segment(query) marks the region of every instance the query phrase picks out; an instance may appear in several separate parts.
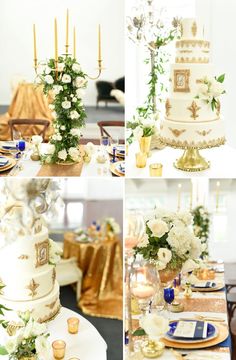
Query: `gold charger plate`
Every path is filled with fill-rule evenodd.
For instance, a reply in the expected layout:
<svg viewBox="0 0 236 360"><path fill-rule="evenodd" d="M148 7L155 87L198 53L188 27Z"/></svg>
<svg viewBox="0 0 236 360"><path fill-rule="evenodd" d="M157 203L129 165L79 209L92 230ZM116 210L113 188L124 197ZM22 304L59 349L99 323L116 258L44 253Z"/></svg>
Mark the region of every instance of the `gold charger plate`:
<svg viewBox="0 0 236 360"><path fill-rule="evenodd" d="M224 288L224 284L222 283L217 283L219 284L214 287L210 288L203 288L199 287L197 288L191 287L192 291L195 292L212 292L220 290L223 288Z"/></svg>
<svg viewBox="0 0 236 360"><path fill-rule="evenodd" d="M117 164L122 163L123 163L123 161L119 161L115 163L111 163L110 166L110 171L117 176L122 177L126 176L125 175L125 174L119 172L119 170L118 172L116 168Z"/></svg>
<svg viewBox="0 0 236 360"><path fill-rule="evenodd" d="M165 346L173 348L190 349L199 349L211 347L219 344L225 340L226 340L229 334L227 327L227 326L221 324L215 323L214 324L214 325L217 329L218 336L213 339L204 342L191 344L186 342L187 343L179 343L172 340L167 340L166 338L162 338L161 340L165 345Z"/></svg>
<svg viewBox="0 0 236 360"><path fill-rule="evenodd" d="M113 156L113 147L116 147L114 146L109 146L107 150L109 154L109 155ZM125 158L125 153L123 155L116 152L116 157L121 158ZM124 146L124 150L125 152L125 147Z"/></svg>
<svg viewBox="0 0 236 360"><path fill-rule="evenodd" d="M2 167L0 167L0 172L3 172L9 170L15 166L16 164L16 160L12 158L8 157L6 157L9 161L10 162L6 165Z"/></svg>

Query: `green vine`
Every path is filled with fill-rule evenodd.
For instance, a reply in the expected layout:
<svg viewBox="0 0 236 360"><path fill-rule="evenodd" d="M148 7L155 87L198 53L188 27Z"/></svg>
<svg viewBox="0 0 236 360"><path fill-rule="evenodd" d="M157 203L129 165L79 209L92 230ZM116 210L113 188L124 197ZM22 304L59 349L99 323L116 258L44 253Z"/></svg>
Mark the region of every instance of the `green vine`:
<svg viewBox="0 0 236 360"><path fill-rule="evenodd" d="M200 239L203 246L203 251L201 255L203 258L209 255L208 247L208 243L210 227L210 215L209 213L204 206L198 206L192 210L193 220L193 227L195 235Z"/></svg>

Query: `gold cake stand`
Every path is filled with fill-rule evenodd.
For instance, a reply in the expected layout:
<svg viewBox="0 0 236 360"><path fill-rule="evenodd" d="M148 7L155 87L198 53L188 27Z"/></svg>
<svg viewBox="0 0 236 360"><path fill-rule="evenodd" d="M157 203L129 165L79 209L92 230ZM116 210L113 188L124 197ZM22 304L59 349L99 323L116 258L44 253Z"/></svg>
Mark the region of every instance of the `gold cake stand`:
<svg viewBox="0 0 236 360"><path fill-rule="evenodd" d="M225 137L223 137L209 143L202 143L195 145L191 147L183 143L179 142L169 142L168 139L162 138L162 142L168 146L174 148L179 149L183 149L184 151L183 155L178 159L173 164L176 169L188 172L194 172L207 170L210 166L210 162L205 159L199 152L201 149L205 149L209 148L218 147L225 144L226 140Z"/></svg>

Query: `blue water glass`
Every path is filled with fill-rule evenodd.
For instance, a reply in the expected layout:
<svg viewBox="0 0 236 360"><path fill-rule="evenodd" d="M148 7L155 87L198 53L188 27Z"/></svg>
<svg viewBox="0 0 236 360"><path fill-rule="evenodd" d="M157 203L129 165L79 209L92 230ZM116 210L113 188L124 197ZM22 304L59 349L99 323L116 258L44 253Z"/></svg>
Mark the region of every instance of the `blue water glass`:
<svg viewBox="0 0 236 360"><path fill-rule="evenodd" d="M166 303L171 304L173 302L174 298L174 289L172 288L165 288L164 291L164 301L165 299Z"/></svg>
<svg viewBox="0 0 236 360"><path fill-rule="evenodd" d="M25 149L25 141L23 140L19 140L18 145L18 147L20 151L24 151Z"/></svg>
<svg viewBox="0 0 236 360"><path fill-rule="evenodd" d="M109 144L109 137L105 136L102 136L101 139L101 145L106 146L110 145Z"/></svg>

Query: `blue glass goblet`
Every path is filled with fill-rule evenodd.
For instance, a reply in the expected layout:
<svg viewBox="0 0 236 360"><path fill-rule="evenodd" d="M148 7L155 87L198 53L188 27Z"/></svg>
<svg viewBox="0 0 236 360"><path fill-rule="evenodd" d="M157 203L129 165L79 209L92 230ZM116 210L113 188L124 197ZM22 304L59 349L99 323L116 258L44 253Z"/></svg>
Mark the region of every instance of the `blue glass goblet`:
<svg viewBox="0 0 236 360"><path fill-rule="evenodd" d="M23 140L19 140L18 145L19 150L22 152L25 150L25 141Z"/></svg>
<svg viewBox="0 0 236 360"><path fill-rule="evenodd" d="M164 291L164 298L165 302L169 305L174 301L174 289L172 288L165 288Z"/></svg>

